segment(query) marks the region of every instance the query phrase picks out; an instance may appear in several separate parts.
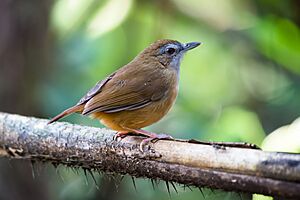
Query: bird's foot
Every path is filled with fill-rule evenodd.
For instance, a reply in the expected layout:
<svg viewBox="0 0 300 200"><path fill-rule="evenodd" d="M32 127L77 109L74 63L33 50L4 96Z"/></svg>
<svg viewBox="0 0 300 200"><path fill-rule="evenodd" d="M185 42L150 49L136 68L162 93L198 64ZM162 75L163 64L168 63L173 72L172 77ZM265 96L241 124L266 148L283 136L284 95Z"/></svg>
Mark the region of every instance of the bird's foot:
<svg viewBox="0 0 300 200"><path fill-rule="evenodd" d="M148 136L150 137L143 140L142 141L140 144L140 147L139 147L142 152L144 151L144 147L148 144L150 143L148 142L155 142L162 139L175 139L171 136L166 134L154 134L156 135Z"/></svg>
<svg viewBox="0 0 300 200"><path fill-rule="evenodd" d="M142 142L141 142L139 147L141 152L144 152L144 147L148 144L150 143L148 142L156 142L157 140L168 139L172 139L170 140L175 139L171 136L166 134L158 134L151 132L143 130L131 130L134 131L136 133L149 137L147 138L142 140Z"/></svg>
<svg viewBox="0 0 300 200"><path fill-rule="evenodd" d="M125 132L119 131L121 132L117 132L113 137L113 140L118 141L119 137L121 139L125 138L128 134L130 132L127 132L123 131Z"/></svg>

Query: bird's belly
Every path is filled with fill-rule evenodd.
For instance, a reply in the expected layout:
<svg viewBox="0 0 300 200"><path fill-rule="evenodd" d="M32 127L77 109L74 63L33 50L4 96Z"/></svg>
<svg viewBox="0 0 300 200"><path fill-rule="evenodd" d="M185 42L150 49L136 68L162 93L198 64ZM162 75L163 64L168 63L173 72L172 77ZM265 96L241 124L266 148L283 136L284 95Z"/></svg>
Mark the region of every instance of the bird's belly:
<svg viewBox="0 0 300 200"><path fill-rule="evenodd" d="M158 101L156 101L142 108L136 110L116 112L117 113L102 113L104 112L93 113L92 116L94 118L100 119L101 123L110 128L117 131L129 131L125 128L134 129L139 129L150 125L158 121L165 116L172 106L175 101L177 94L177 88L173 89L168 96Z"/></svg>

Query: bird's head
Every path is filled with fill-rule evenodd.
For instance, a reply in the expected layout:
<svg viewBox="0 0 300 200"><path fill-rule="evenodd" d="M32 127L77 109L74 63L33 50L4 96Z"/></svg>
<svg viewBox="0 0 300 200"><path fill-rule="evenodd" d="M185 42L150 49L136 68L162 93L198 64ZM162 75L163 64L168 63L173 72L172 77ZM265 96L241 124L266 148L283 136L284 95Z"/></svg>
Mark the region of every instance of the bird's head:
<svg viewBox="0 0 300 200"><path fill-rule="evenodd" d="M201 43L199 42L181 43L175 40L170 40L166 39L164 40L159 40L155 42L152 44L142 52L141 51L140 57L145 58L143 59L148 58L151 60L155 60L165 67L170 67L179 70L180 64L180 62L183 56L187 51L192 49L200 45Z"/></svg>

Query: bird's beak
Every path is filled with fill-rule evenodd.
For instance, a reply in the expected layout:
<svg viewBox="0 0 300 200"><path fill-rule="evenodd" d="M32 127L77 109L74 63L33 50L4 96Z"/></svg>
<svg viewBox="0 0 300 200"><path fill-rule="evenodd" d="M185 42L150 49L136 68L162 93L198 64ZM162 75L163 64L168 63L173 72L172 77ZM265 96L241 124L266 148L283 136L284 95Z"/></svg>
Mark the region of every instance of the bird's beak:
<svg viewBox="0 0 300 200"><path fill-rule="evenodd" d="M191 43L187 43L183 45L183 51L187 51L195 48L201 44L201 42L189 42Z"/></svg>

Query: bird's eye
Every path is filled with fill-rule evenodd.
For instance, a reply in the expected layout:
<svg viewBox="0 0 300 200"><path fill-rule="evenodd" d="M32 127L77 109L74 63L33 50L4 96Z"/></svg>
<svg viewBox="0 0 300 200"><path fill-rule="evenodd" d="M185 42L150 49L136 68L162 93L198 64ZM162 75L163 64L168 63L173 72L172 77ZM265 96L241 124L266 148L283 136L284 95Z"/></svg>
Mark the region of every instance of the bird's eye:
<svg viewBox="0 0 300 200"><path fill-rule="evenodd" d="M167 48L166 51L166 53L170 55L174 54L175 51L177 51L173 48Z"/></svg>

